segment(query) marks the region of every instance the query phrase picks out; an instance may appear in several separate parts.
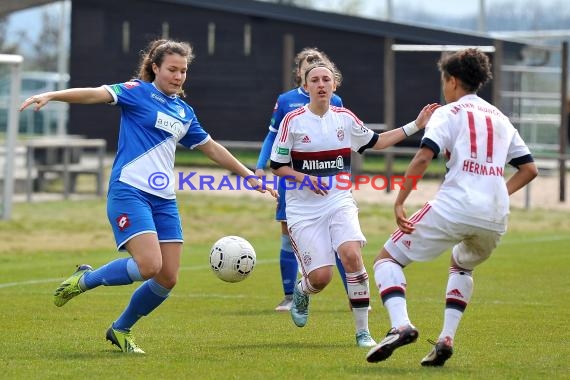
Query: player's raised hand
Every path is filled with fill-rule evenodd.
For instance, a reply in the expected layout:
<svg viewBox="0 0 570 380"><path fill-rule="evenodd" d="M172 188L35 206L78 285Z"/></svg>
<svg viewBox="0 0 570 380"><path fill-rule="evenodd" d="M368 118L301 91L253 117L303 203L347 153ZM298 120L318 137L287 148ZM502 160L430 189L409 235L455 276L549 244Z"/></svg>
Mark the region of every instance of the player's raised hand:
<svg viewBox="0 0 570 380"><path fill-rule="evenodd" d="M437 103L432 103L423 107L415 121L416 126L420 129L424 129L427 123L431 117L434 111L440 107L441 107L441 105Z"/></svg>

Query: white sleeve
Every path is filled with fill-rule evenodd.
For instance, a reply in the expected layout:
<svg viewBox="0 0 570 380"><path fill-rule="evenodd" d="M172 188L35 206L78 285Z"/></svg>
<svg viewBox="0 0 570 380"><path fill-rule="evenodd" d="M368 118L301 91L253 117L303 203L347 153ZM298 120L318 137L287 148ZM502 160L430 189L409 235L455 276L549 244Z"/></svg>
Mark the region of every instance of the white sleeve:
<svg viewBox="0 0 570 380"><path fill-rule="evenodd" d="M506 162L508 163L513 159L527 155L531 154L530 150L523 140L520 136L516 128L508 150Z"/></svg>
<svg viewBox="0 0 570 380"><path fill-rule="evenodd" d="M452 139L450 125L450 121L446 110L438 109L433 114L427 124L425 130L424 135L422 139L429 139L439 146L440 152L446 151L452 151L453 147L451 141Z"/></svg>

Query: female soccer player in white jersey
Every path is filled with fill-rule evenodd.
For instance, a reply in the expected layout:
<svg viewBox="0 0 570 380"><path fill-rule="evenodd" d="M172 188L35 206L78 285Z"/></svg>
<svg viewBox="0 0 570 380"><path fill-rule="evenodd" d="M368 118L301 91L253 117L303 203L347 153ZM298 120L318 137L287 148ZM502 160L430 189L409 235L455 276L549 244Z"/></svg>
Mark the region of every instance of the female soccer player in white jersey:
<svg viewBox="0 0 570 380"><path fill-rule="evenodd" d="M275 105L267 134L260 151L255 173L261 178L265 175L264 169L270 157L272 147L274 142L281 122L287 113L305 105L309 102L309 94L303 89L304 81L303 74L309 64L318 60L330 60L326 54L315 48L304 48L295 56L295 81L297 87L280 95ZM281 223L280 269L284 298L274 309L280 312L289 311L292 303L293 290L296 283L298 271L298 264L291 245L287 227L285 190L282 186L278 186L279 196L276 209L275 219ZM346 290L347 288L345 272L341 262L337 256L336 261L338 270ZM342 99L334 93L330 104L337 106L342 106Z"/></svg>
<svg viewBox="0 0 570 380"><path fill-rule="evenodd" d="M35 103L36 111L51 101L86 104L107 103L121 107L121 118L117 153L111 173L108 193L107 212L119 250L127 250L131 257L116 259L94 271L89 265L81 265L76 272L58 287L54 295L54 302L59 308L77 295L101 285L114 286L130 284L135 281L145 281L134 293L127 307L107 331L106 337L124 352L145 353L135 344L130 329L141 317L149 314L166 299L177 281L183 240L181 225L174 188L174 153L178 143L190 148L196 148L223 167L244 177L249 176L249 185L261 192L265 192L255 175L204 131L191 107L180 98L188 67L193 58L192 48L188 43L166 40L152 41L141 57L138 80L92 88L76 88L44 93L30 97L21 105L20 111ZM270 188L270 194L277 196Z"/></svg>
<svg viewBox="0 0 570 380"><path fill-rule="evenodd" d="M339 180L345 183L350 180L350 166L351 150L361 153L368 148L381 149L391 146L424 127L437 104L427 105L420 113L415 122L379 135L370 130L348 109L330 105L330 100L341 79L340 73L331 62L322 61L310 64L305 73L305 89L311 98L309 104L287 114L281 125L271 153L271 167L274 173L286 180L287 220L293 248L302 268L302 277L294 289L291 315L294 323L301 328L307 323L310 296L323 290L332 279L332 268L335 263L335 251L339 255L346 271L349 297L355 322L356 342L359 347L370 347L376 344L370 334L368 327L369 284L361 253L361 247L366 241L361 231L358 219L358 210L350 190L345 186L339 186Z"/></svg>
<svg viewBox="0 0 570 380"><path fill-rule="evenodd" d="M377 362L387 359L397 347L414 342L418 336L418 330L410 323L406 303L406 281L402 268L414 261L425 261L434 259L452 246L451 261L445 299L445 307L443 327L434 348L421 361L422 366L442 366L453 353L453 340L461 318L473 292L472 270L487 259L505 232L509 210L509 196L529 183L538 173L530 151L508 119L495 107L478 96L477 92L491 77L489 58L478 49L470 48L442 58L439 63L444 96L447 104L436 111L429 121L419 150L409 165L405 176L422 176L432 159L442 152L449 158L447 165L448 171L437 195L410 218L406 217L404 204L411 190L409 182L399 191L394 207L398 230L392 234L375 260L374 269L376 281L382 301L389 314L392 327L383 341L369 351L366 361ZM507 163L519 170L505 182L503 169Z"/></svg>

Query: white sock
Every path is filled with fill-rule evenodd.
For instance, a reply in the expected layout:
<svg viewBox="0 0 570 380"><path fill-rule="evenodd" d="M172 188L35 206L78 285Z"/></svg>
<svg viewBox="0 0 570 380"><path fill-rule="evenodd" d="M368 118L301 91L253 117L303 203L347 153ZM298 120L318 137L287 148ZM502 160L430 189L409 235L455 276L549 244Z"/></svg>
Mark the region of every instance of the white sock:
<svg viewBox="0 0 570 380"><path fill-rule="evenodd" d="M368 307L370 303L369 280L368 275L364 267L359 272L346 273L348 295L352 308L353 315L355 323L355 328L356 332L363 330L368 330Z"/></svg>
<svg viewBox="0 0 570 380"><path fill-rule="evenodd" d="M374 270L375 280L383 303L388 312L391 322L391 326L397 328L401 326L411 324L407 311L406 292L407 283L401 266L391 259L381 259L375 263Z"/></svg>
<svg viewBox="0 0 570 380"><path fill-rule="evenodd" d="M448 282L446 290L446 302L445 307L443 328L440 334L440 338L443 338L447 336L454 338L458 327L464 312L470 300L473 293L473 283L472 272L455 268L450 268Z"/></svg>
<svg viewBox="0 0 570 380"><path fill-rule="evenodd" d="M310 282L308 278L309 277L303 277L298 283L296 286L301 292L309 295L318 293L321 291L320 290L313 287Z"/></svg>

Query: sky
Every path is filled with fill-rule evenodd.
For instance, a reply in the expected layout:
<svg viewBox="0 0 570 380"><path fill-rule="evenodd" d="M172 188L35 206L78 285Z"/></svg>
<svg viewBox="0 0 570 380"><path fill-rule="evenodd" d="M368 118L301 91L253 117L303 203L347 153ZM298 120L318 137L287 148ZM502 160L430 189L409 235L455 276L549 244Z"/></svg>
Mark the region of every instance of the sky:
<svg viewBox="0 0 570 380"><path fill-rule="evenodd" d="M401 9L412 8L418 10L423 10L432 13L444 13L448 16L464 16L470 14L476 14L479 9L479 4L482 0L464 0L460 1L452 0L392 0L392 5L393 9ZM379 17L385 17L387 8L388 0L363 0L364 5L363 12L369 15L375 15ZM319 9L324 10L330 9L331 5L336 6L347 1L341 0L313 0L313 3L318 4ZM484 0L489 4L497 0Z"/></svg>
<svg viewBox="0 0 570 380"><path fill-rule="evenodd" d="M48 11L51 13L57 14L61 9L61 3L57 2L57 3L50 4L38 7L31 8L12 13L8 19L8 28L7 32L8 36L14 36L16 39L16 32L22 30L26 30L32 38L36 37L39 33L41 28L41 17L43 12Z"/></svg>

